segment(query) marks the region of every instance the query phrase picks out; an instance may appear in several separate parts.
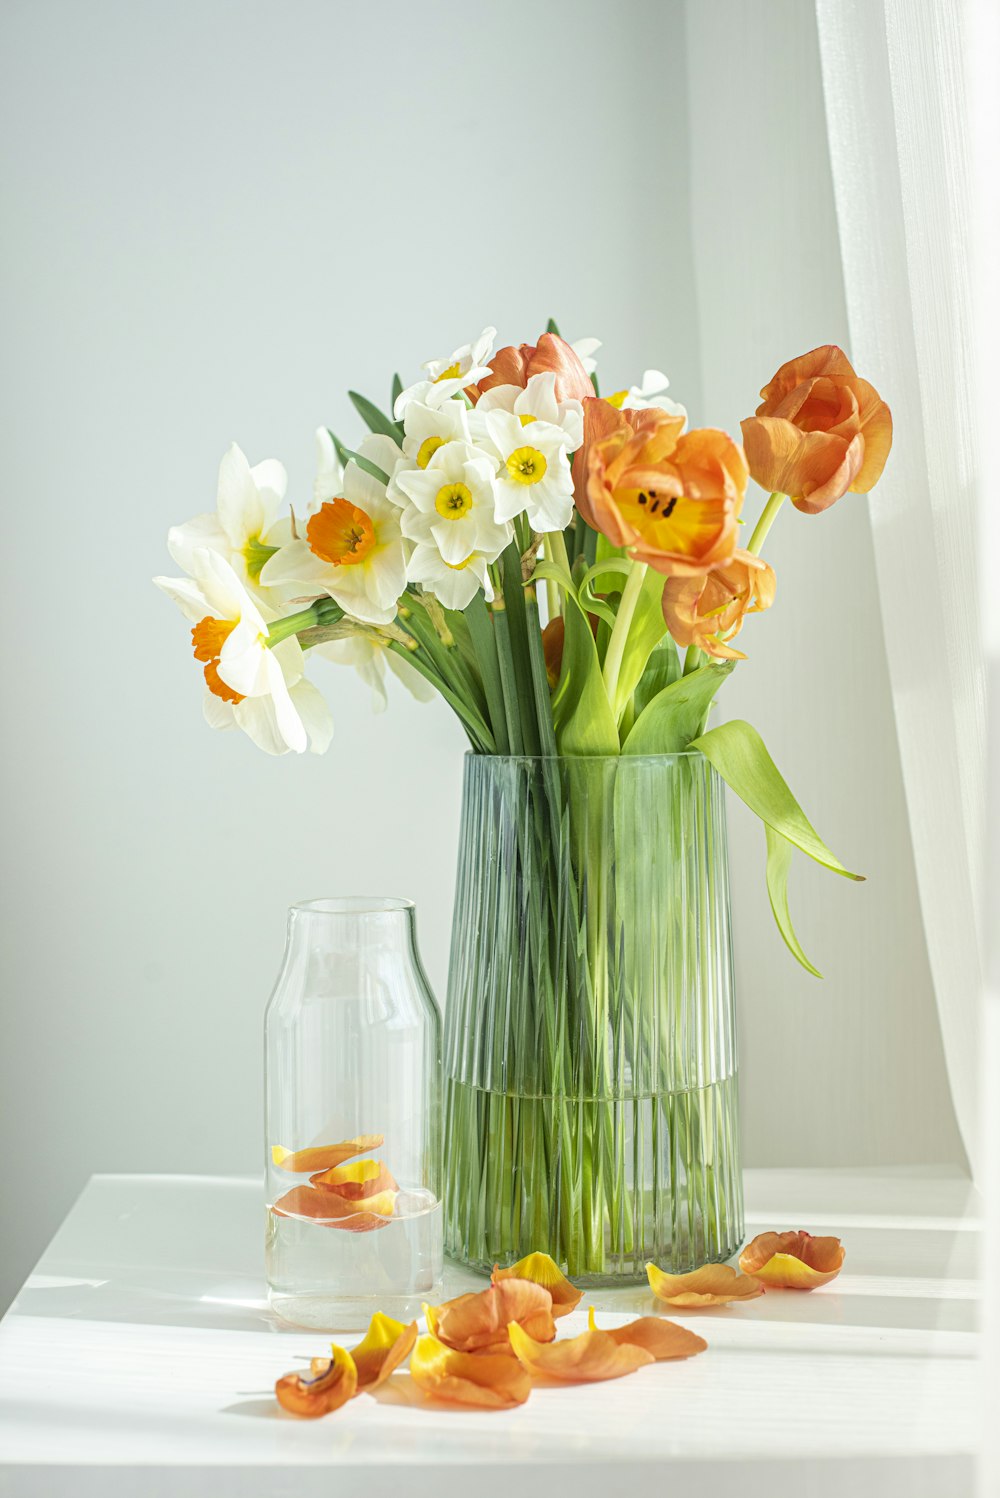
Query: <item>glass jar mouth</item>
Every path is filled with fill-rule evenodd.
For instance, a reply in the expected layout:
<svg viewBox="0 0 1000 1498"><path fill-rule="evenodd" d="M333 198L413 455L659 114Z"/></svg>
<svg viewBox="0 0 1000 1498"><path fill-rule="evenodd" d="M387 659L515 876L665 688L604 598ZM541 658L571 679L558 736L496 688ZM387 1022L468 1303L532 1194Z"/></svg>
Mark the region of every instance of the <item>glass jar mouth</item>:
<svg viewBox="0 0 1000 1498"><path fill-rule="evenodd" d="M317 898L293 903L290 908L291 913L302 916L341 917L352 919L360 916L404 914L415 911L415 903L411 900L400 897L358 895L352 896Z"/></svg>
<svg viewBox="0 0 1000 1498"><path fill-rule="evenodd" d="M666 753L602 755L541 755L483 754L471 749L465 750L465 758L483 761L498 761L508 763L568 763L575 764L614 763L624 765L634 765L652 762L677 761L705 758L701 750L689 748L684 750Z"/></svg>

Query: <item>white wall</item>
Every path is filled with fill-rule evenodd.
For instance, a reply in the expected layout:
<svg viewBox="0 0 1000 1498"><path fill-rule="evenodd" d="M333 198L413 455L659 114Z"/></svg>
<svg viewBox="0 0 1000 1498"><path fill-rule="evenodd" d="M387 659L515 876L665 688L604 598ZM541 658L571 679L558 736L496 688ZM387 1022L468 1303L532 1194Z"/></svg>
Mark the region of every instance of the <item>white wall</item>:
<svg viewBox="0 0 1000 1498"><path fill-rule="evenodd" d="M844 331L818 85L798 70L809 5L763 3L782 30L756 36L737 5L692 6L687 51L681 0L619 7L569 0L456 9L451 3L123 3L9 5L3 86L5 581L6 966L0 1092L8 1156L0 1298L15 1285L92 1170L252 1171L259 1159L261 1013L282 950L284 907L299 896L365 890L417 895L426 964L443 998L463 739L443 707L419 708L400 695L379 721L352 675L329 666L338 736L328 757L269 761L242 738L206 730L184 624L147 580L168 567L165 527L211 505L217 462L229 440L288 463L293 495L312 482L312 428L322 420L355 435L345 386L383 397L394 365L405 375L493 320L507 339L532 335L553 314L572 335L604 335L609 375L624 379L660 363L697 417L733 428L781 357ZM794 899L803 937L829 975L824 988L799 975L768 924L759 829L734 811L734 891L742 1000L748 1154L751 1160L943 1159L956 1153L917 915L862 500L815 522L792 514L774 537L781 603L752 633L753 665L729 685L726 709L757 721L822 832L872 879L859 889L797 867ZM692 93L694 199L688 200L687 65L712 80ZM775 257L772 218L810 243ZM769 171L776 176L773 210L752 189ZM778 131L769 113L779 97L790 129Z"/></svg>

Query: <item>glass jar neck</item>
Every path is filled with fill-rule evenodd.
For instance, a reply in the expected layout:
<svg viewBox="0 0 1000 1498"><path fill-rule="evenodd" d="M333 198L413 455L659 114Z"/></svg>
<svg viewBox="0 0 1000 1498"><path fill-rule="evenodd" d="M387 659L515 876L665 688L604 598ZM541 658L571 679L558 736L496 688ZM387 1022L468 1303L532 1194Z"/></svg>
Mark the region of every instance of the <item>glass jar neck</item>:
<svg viewBox="0 0 1000 1498"><path fill-rule="evenodd" d="M411 956L415 948L415 909L411 902L400 899L351 897L303 902L289 908L287 931L287 956L291 959L310 952L322 952L343 957L384 954Z"/></svg>

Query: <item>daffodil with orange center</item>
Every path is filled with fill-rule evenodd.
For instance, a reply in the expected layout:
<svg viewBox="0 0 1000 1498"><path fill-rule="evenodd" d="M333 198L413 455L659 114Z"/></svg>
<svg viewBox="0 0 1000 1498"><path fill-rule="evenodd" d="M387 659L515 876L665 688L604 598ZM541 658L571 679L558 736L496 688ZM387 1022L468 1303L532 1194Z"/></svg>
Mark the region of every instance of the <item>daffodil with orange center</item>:
<svg viewBox="0 0 1000 1498"><path fill-rule="evenodd" d="M700 429L681 434L682 418L656 408L603 415L611 433L590 441L586 454L585 500L576 499L585 519L634 558L670 575L695 575L730 560L735 550L737 524L747 484L747 469L741 448L720 430Z"/></svg>
<svg viewBox="0 0 1000 1498"><path fill-rule="evenodd" d="M264 564L260 581L267 586L291 585L314 594L328 594L352 618L374 626L387 625L395 618L398 600L406 586L406 547L401 535L399 509L387 496L385 484L351 460L344 471L343 495L324 501L308 522L305 535L284 546ZM402 455L398 446L387 436L372 433L360 444L359 454L390 476Z"/></svg>
<svg viewBox="0 0 1000 1498"><path fill-rule="evenodd" d="M663 615L674 641L682 647L697 646L715 659L742 660L746 656L729 643L741 630L745 616L769 608L774 600L776 584L773 569L758 557L744 550L737 550L729 561L716 566L706 573L689 576L669 576L665 581L662 598Z"/></svg>
<svg viewBox="0 0 1000 1498"><path fill-rule="evenodd" d="M808 514L820 513L848 491L868 493L882 474L892 441L891 411L872 385L858 377L842 349L828 344L785 363L761 392L762 400L754 416L740 423L751 476L766 490L791 496L794 506Z"/></svg>
<svg viewBox="0 0 1000 1498"><path fill-rule="evenodd" d="M814 1289L833 1280L839 1274L845 1260L845 1252L840 1239L832 1236L814 1236L804 1231L768 1232L758 1235L742 1251L739 1261L742 1270L766 1287L806 1290Z"/></svg>

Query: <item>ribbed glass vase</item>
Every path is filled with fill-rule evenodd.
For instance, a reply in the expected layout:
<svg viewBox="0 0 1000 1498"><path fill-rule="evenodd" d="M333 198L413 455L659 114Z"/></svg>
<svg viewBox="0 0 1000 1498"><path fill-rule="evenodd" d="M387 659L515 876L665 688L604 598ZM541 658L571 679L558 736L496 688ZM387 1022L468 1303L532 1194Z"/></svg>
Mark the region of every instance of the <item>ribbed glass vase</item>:
<svg viewBox="0 0 1000 1498"><path fill-rule="evenodd" d="M743 1214L724 786L700 752L664 756L564 759L467 755L446 1017L445 1248L454 1257L485 1271L535 1250L545 1250L580 1284L644 1279L648 1259L673 1272L732 1256L743 1240Z"/></svg>

